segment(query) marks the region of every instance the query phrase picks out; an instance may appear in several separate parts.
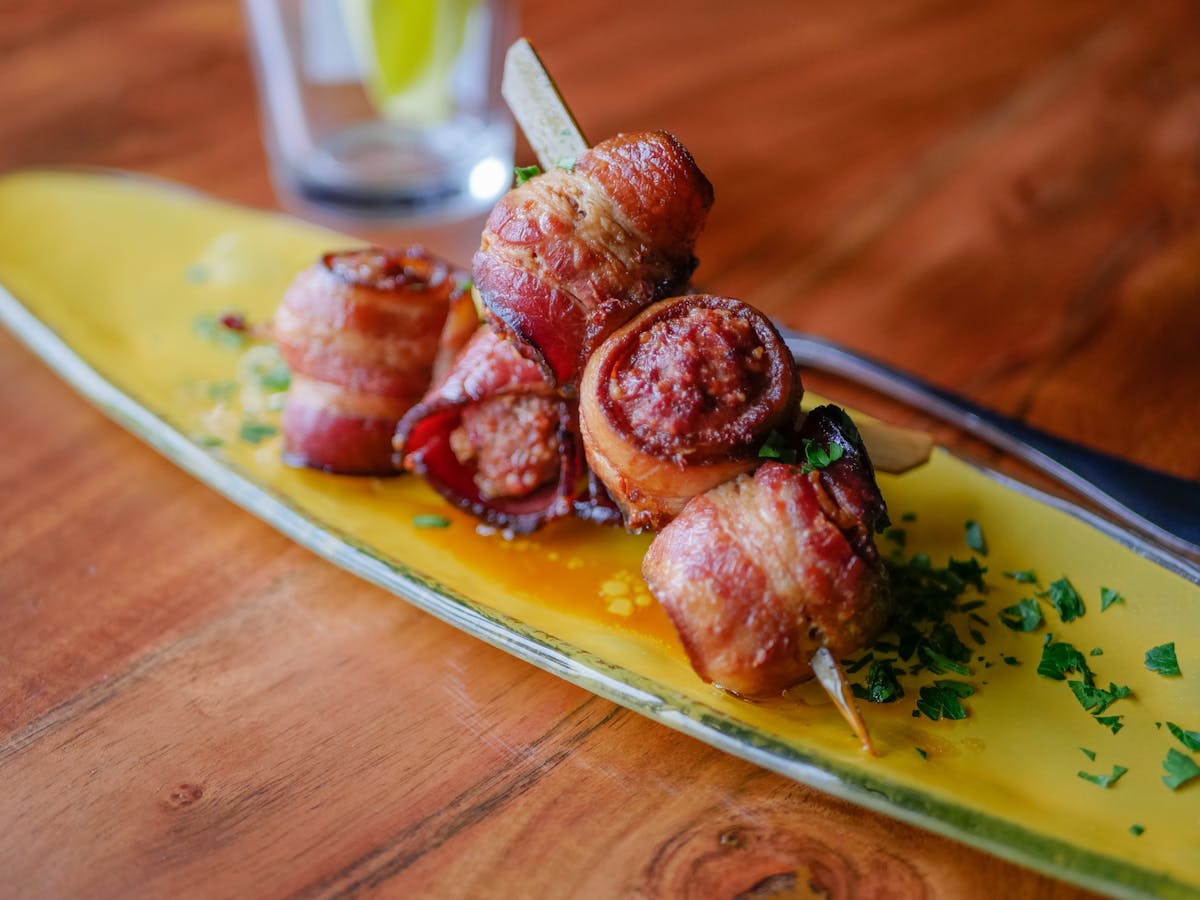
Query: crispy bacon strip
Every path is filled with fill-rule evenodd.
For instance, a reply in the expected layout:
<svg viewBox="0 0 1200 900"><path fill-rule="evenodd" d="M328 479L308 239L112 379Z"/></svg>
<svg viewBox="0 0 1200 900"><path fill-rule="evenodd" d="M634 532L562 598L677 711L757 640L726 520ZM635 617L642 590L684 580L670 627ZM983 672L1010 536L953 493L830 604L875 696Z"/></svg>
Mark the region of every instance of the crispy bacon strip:
<svg viewBox="0 0 1200 900"><path fill-rule="evenodd" d="M623 512L625 525L632 529L661 529L692 497L759 466L758 452L773 429L792 431L803 391L791 355L768 318L741 301L709 295L688 295L655 303L609 337L587 363L580 387L581 432L588 462Z"/></svg>
<svg viewBox="0 0 1200 900"><path fill-rule="evenodd" d="M645 305L682 288L695 269L694 245L713 201L712 187L684 147L666 132L620 134L595 146L576 159L570 169L555 168L510 191L491 212L473 263L474 281L484 303L507 331L529 346L529 353L558 385L574 385L590 353L610 333Z"/></svg>
<svg viewBox="0 0 1200 900"><path fill-rule="evenodd" d="M843 457L824 469L805 472L801 466L772 462L692 499L677 518L656 537L643 562L643 576L677 629L693 667L702 678L743 696L772 696L813 675L812 656L822 646L839 659L869 646L882 630L892 607L886 573L871 536L885 509L865 453L846 415L834 407L822 407L810 413L800 434L826 446L832 441L843 447Z"/></svg>
<svg viewBox="0 0 1200 900"><path fill-rule="evenodd" d="M536 364L521 355L515 346L487 324L479 328L445 375L399 423L393 445L405 468L421 475L451 503L488 522L523 534L548 521L571 513L581 466L574 403L558 395Z"/></svg>
<svg viewBox="0 0 1200 900"><path fill-rule="evenodd" d="M402 251L370 248L327 254L297 276L286 291L273 322L274 338L293 376L283 415L284 457L289 463L345 474L394 474L391 441L397 422L428 388L436 356L453 354L462 338L462 318L470 312L471 298L463 288L468 276L415 246Z"/></svg>

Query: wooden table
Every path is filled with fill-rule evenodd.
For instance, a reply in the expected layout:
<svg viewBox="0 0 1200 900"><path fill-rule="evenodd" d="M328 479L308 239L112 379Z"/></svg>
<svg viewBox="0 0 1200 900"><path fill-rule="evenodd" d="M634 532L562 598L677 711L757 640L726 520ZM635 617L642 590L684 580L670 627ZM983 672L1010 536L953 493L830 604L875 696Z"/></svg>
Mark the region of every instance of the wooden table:
<svg viewBox="0 0 1200 900"><path fill-rule="evenodd" d="M0 335L0 895L36 897L332 895L378 891L402 896L791 896L1082 897L1085 893L950 841L836 801L641 718L474 640L319 560L194 481L84 403L8 335ZM700 246L698 281L1078 441L1185 476L1200 478L1200 19L1191 0L811 3L659 0L651 4L527 1L524 31L538 46L592 137L657 126L681 135L717 188L717 202ZM0 5L0 165L92 163L166 176L240 203L273 207L236 0L63 0ZM912 425L928 422L814 375L809 384ZM941 428L940 440L973 453L980 450Z"/></svg>

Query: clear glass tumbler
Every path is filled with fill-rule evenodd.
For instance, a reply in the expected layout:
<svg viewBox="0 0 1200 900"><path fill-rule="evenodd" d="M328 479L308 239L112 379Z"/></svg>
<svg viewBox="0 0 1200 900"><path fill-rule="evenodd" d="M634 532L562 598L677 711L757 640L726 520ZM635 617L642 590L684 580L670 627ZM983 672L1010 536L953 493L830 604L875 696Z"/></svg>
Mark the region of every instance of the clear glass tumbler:
<svg viewBox="0 0 1200 900"><path fill-rule="evenodd" d="M514 134L512 120L499 92L504 52L516 35L515 11L506 0L242 0L259 89L264 140L275 185L285 205L306 204L360 218L404 222L446 220L468 216L491 206L511 183Z"/></svg>

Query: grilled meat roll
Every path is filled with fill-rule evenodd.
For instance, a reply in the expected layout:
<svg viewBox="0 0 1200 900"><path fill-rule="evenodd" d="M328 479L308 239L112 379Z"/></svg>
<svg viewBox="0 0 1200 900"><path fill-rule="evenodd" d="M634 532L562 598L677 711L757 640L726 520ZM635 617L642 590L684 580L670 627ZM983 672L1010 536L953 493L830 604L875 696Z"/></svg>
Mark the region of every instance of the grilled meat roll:
<svg viewBox="0 0 1200 900"><path fill-rule="evenodd" d="M690 295L658 301L611 335L589 359L580 387L581 430L587 461L622 510L626 526L632 529L659 529L672 519L691 498L760 465L759 450L773 430L790 432L796 423L802 389L793 358L768 318L741 301L709 295Z"/></svg>
<svg viewBox="0 0 1200 900"><path fill-rule="evenodd" d="M404 416L395 432L394 449L404 467L421 475L451 503L492 524L525 534L549 520L571 514L581 470L581 455L576 429L577 416L574 401L559 396L536 364L525 358L511 342L486 325L480 327L443 377L431 387L425 397Z"/></svg>
<svg viewBox="0 0 1200 900"><path fill-rule="evenodd" d="M293 376L283 414L284 458L290 463L343 474L393 474L392 437L398 421L428 388L436 357L454 353L454 342L462 340L461 321L472 301L465 288L469 276L416 247L396 251L375 247L328 254L299 274L287 289L273 321L274 339Z"/></svg>
<svg viewBox="0 0 1200 900"><path fill-rule="evenodd" d="M473 278L483 302L505 330L527 345L529 354L558 385L574 386L589 355L608 335L646 304L682 289L695 269L694 245L713 201L712 187L683 146L665 131L616 135L580 155L569 168L555 168L516 187L499 201L488 218L473 264Z"/></svg>
<svg viewBox="0 0 1200 900"><path fill-rule="evenodd" d="M837 407L821 407L809 414L799 435L827 448L834 443L842 449L841 457L820 470L773 461L694 498L654 540L643 561L643 576L673 622L693 667L702 678L742 696L772 696L812 676L812 656L823 646L837 659L863 649L876 639L890 616L891 601L886 574L872 535L887 513L869 460L848 417Z"/></svg>

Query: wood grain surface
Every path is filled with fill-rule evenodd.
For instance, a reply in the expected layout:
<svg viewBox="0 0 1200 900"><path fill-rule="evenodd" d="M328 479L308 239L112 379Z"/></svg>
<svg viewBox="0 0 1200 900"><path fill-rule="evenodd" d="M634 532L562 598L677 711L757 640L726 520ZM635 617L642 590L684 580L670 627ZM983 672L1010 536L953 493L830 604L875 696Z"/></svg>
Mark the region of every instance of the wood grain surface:
<svg viewBox="0 0 1200 900"><path fill-rule="evenodd" d="M308 896L957 897L1083 898L1086 892L820 794L659 726L494 650L315 558L183 474L74 395L6 333L0 336L0 895L19 897ZM592 139L621 130L665 128L681 136L716 186L717 202L699 248L698 284L761 304L794 325L857 347L1048 430L1179 475L1200 478L1200 19L1191 0L950 3L943 0L841 4L659 0L646 4L527 0L522 21ZM166 177L240 203L273 208L240 9L235 0L65 0L44 4L0 2L0 168L61 163L117 167ZM435 250L469 253L477 221L436 233ZM843 388L839 395L911 425L923 419ZM399 241L408 235L361 228L361 235ZM981 452L942 428L943 442Z"/></svg>

